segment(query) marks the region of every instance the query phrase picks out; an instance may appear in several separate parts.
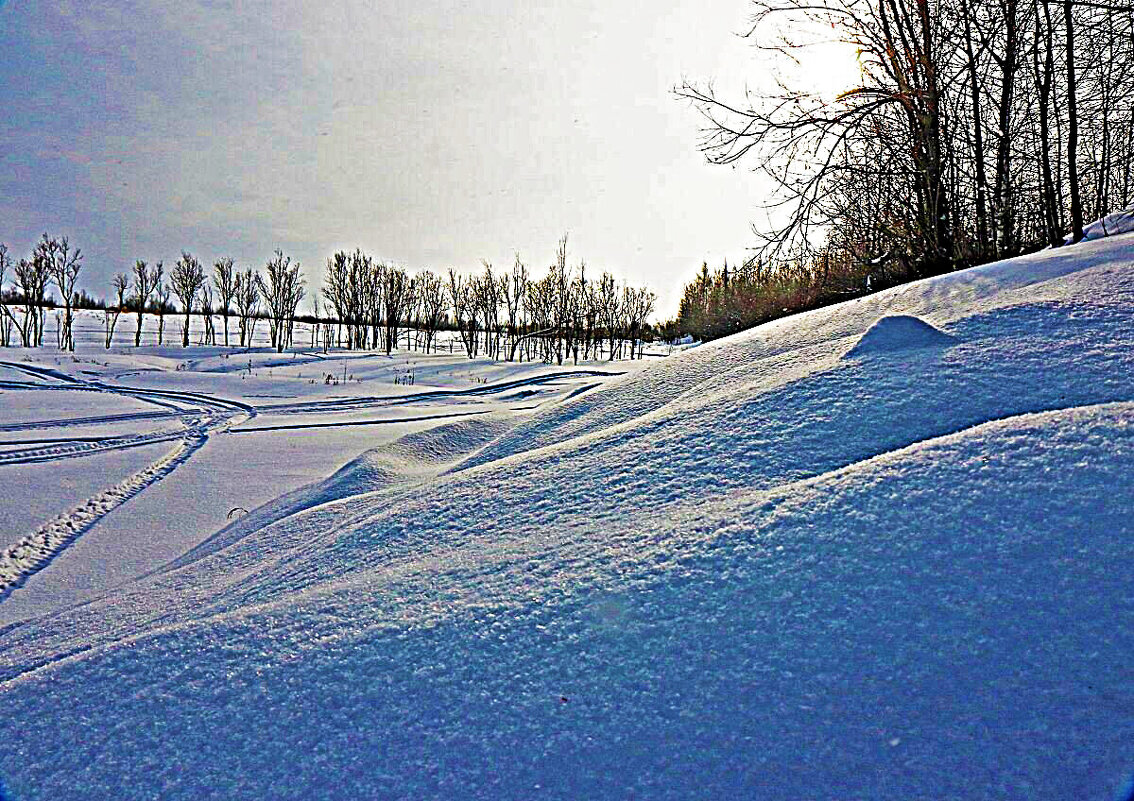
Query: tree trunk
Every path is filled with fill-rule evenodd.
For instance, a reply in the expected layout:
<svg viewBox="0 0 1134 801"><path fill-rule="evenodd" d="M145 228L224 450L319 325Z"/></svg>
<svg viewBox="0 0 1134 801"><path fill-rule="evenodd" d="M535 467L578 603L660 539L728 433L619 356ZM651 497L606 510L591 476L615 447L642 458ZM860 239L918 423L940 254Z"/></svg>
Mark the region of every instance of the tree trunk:
<svg viewBox="0 0 1134 801"><path fill-rule="evenodd" d="M980 82L977 75L976 60L973 49L973 39L971 25L971 12L967 0L963 0L962 10L965 26L965 43L972 109L974 140L973 155L976 173L976 202L978 246L977 257L982 258L990 244L987 209L988 182L984 158L983 125L980 110Z"/></svg>
<svg viewBox="0 0 1134 801"><path fill-rule="evenodd" d="M1067 84L1068 127L1067 160L1072 222L1072 242L1080 242L1084 236L1083 210L1081 202L1077 159L1078 125L1074 52L1074 26L1072 16L1072 0L1063 0L1063 13L1065 29Z"/></svg>
<svg viewBox="0 0 1134 801"><path fill-rule="evenodd" d="M1003 257L1014 255L1016 248L1013 234L1014 222L1011 180L1011 132L1015 77L1018 66L1017 0L1005 0L1006 39L1004 56L1001 66L1001 93L998 111L1000 134L998 144L995 194L999 223L999 255Z"/></svg>
<svg viewBox="0 0 1134 801"><path fill-rule="evenodd" d="M1039 120L1041 175L1042 185L1041 189L1045 234L1049 246L1056 247L1062 243L1058 199L1052 173L1050 127L1050 113L1052 89L1054 78L1054 48L1052 24L1048 0L1040 0L1037 13L1034 55L1038 90L1038 114ZM1041 51L1040 30L1041 24L1044 30L1042 68L1039 62L1039 55Z"/></svg>

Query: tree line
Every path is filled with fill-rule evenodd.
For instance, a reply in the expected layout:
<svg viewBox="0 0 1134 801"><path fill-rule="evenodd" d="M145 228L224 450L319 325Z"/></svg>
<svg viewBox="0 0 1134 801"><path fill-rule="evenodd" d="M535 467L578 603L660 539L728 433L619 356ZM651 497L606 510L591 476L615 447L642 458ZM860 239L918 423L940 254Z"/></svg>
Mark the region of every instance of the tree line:
<svg viewBox="0 0 1134 801"><path fill-rule="evenodd" d="M838 98L826 99L806 87L786 86L739 100L718 96L712 87L686 83L677 92L700 108L706 120L701 148L713 164L755 161L775 185L770 225L755 229L760 239L753 261L733 270L704 271L686 289L687 323L727 332L735 318L835 301L852 294L1082 239L1084 224L1134 202L1134 12L1125 0L756 0L749 38L782 59L806 59L806 48L823 36L849 44L859 53L860 74ZM748 291L766 294L767 302L744 295Z"/></svg>
<svg viewBox="0 0 1134 801"><path fill-rule="evenodd" d="M555 261L542 278L536 279L517 254L511 270L498 270L486 260L480 272L468 276L450 268L444 275L425 269L411 276L402 268L375 259L360 251L335 253L327 262L323 298L334 324L324 327L323 344L341 347L383 349L388 353L400 343L428 352L436 348L438 330L455 330L469 359L482 355L499 360L539 360L561 364L566 360L639 358L657 297L648 289L619 285L612 274L604 271L597 279L588 278L585 262L569 268L566 236L560 240Z"/></svg>
<svg viewBox="0 0 1134 801"><path fill-rule="evenodd" d="M828 259L821 257L814 263L795 261L764 262L754 258L732 268L726 261L720 269L711 270L705 262L694 280L685 286L680 302L677 317L660 325L661 334L671 341L685 334L704 340L716 339L795 312L839 301L868 291L854 272L833 270Z"/></svg>
<svg viewBox="0 0 1134 801"><path fill-rule="evenodd" d="M6 245L0 242L0 290L3 286L6 274L12 269L17 292L23 301L23 313L18 315L5 304L0 304L0 345L7 346L12 340L13 331L19 331L21 344L28 348L42 346L46 328L45 320L48 303L47 296L51 286L57 286L63 299L64 308L58 328L58 347L62 350L74 350L73 319L75 287L82 265L83 255L80 249L72 247L67 237L55 238L45 234L36 245L30 258L22 258L14 263Z"/></svg>
<svg viewBox="0 0 1134 801"><path fill-rule="evenodd" d="M51 287L58 288L62 301L57 343L60 350L74 351L73 321L75 308L97 308L104 314L105 347L110 348L117 324L123 313L135 316L134 345L140 347L146 314L157 316L157 342L164 345L166 317L175 313L183 315L180 331L181 345L189 347L191 315L199 314L205 323L201 344L218 345L213 319L217 315L223 319L223 343L230 345L229 319L237 318L240 347L250 346L257 319L268 320L270 345L280 351L292 344L297 309L305 291L299 263L277 250L262 272L250 268L238 272L231 257L216 261L211 277L197 258L185 250L167 275L163 262L136 261L130 273L118 273L111 280L111 300L98 300L75 288L83 257L79 248L72 249L66 236L56 239L45 233L30 257L14 263L5 244L0 245L0 346L16 345L16 334L22 347L42 347L47 310L57 305L49 295ZM14 279L12 290L2 291L10 268ZM175 297L180 304L180 311L171 301Z"/></svg>
<svg viewBox="0 0 1134 801"><path fill-rule="evenodd" d="M1 306L0 345L15 344L14 331L23 347L42 346L46 310L55 305L47 290L56 285L64 299L59 348L74 351L72 324L74 307L98 308L103 316L106 348L110 348L121 315L134 317L134 346L141 346L146 315L157 316L157 344L164 344L167 317L180 316L180 343L189 346L191 317L196 314L203 320L200 344L251 347L257 321L267 320L269 344L279 352L293 346L296 320L311 322L311 347L384 350L388 354L399 347L435 352L440 330L454 331L469 359L482 355L501 360L539 360L561 364L566 360L640 358L656 299L651 291L619 284L609 271L590 279L584 262L568 267L566 235L560 242L555 263L537 280L517 255L511 271L499 270L486 261L479 272L468 276L450 268L444 275L426 269L413 273L359 251L338 251L327 261L323 284L312 296L314 314L301 318L297 312L307 290L298 264L278 249L262 270L238 268L232 258L217 259L210 272L188 251L166 272L164 262L136 261L131 272L114 275L108 300L100 301L74 289L83 255L66 241L44 236L31 257L12 265L6 247L0 244L0 292L8 269L14 265L15 283Z"/></svg>

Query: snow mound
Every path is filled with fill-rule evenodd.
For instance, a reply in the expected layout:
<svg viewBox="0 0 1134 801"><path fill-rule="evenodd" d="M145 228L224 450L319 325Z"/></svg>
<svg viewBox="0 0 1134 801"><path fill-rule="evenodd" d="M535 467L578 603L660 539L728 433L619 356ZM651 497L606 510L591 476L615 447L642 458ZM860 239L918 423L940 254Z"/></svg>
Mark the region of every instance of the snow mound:
<svg viewBox="0 0 1134 801"><path fill-rule="evenodd" d="M1112 238L935 279L760 327L635 372L519 423L477 434L480 417L376 451L341 480L356 494L303 508L200 551L193 559L86 604L0 630L0 769L15 797L621 799L811 798L1104 799L1130 768L1134 591L1134 518L1134 238ZM841 358L881 319L902 314L948 329L956 344L934 359Z"/></svg>
<svg viewBox="0 0 1134 801"><path fill-rule="evenodd" d="M1096 295L1101 284L1128 295L1134 292L1134 271L1129 270L1134 239L1113 239L1084 243L1072 249L1057 249L961 271L893 288L855 301L822 308L778 320L707 344L605 383L602 388L557 407L540 411L470 458L463 466L469 467L598 432L647 415L689 394L693 399L710 397L758 374L768 387L833 366L832 353L843 353L882 316L914 315L938 327L963 318L993 319L996 310L1027 303L1072 298L1078 300Z"/></svg>
<svg viewBox="0 0 1134 801"><path fill-rule="evenodd" d="M1084 241L1096 240L1107 237L1130 233L1134 232L1134 202L1124 209L1107 215L1084 226ZM1065 237L1065 244L1071 244L1073 236Z"/></svg>
<svg viewBox="0 0 1134 801"><path fill-rule="evenodd" d="M932 347L945 347L954 343L954 338L936 328L915 316L905 315L883 316L863 334L851 350L846 354L848 358L857 358L903 350Z"/></svg>

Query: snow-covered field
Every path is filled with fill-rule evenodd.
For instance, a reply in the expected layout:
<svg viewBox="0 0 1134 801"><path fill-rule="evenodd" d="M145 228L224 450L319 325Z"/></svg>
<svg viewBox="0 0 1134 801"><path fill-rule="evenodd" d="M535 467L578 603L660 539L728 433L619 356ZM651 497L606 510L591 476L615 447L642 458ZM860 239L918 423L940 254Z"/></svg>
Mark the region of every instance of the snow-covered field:
<svg viewBox="0 0 1134 801"><path fill-rule="evenodd" d="M554 368L540 364L509 364L445 355L296 351L278 354L265 347L244 352L212 347L117 347L108 351L83 336L77 354L15 349L0 350L0 521L0 625L73 604L163 565L235 520L286 493L322 479L371 448L452 420L493 416L509 419L589 388L613 374L641 366L615 363ZM80 312L80 332L95 318ZM399 383L412 373L414 385Z"/></svg>
<svg viewBox="0 0 1134 801"><path fill-rule="evenodd" d="M1134 235L1099 240L934 279L774 323L609 377L538 368L431 362L412 387L393 386L382 356L331 364L362 379L332 387L310 378L331 372L316 356L255 355L251 369L211 350L79 354L83 361L4 353L3 437L78 426L91 441L6 445L0 454L42 454L63 476L120 451L123 437L190 452L171 470L96 521L1 604L0 689L0 777L12 798L1110 799L1134 768L1134 575ZM152 409L103 441L88 434L96 415L27 408L20 393L99 391ZM22 358L56 372L20 376ZM98 454L63 459L63 447L98 449Z"/></svg>

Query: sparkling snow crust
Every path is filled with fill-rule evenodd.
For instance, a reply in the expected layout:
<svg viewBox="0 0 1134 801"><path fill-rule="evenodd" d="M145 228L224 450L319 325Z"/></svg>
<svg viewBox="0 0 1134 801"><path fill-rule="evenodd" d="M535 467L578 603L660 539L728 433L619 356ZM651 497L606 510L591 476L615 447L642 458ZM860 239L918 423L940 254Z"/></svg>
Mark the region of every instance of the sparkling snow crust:
<svg viewBox="0 0 1134 801"><path fill-rule="evenodd" d="M774 323L684 352L523 417L494 414L451 420L377 448L333 475L243 516L162 570L81 605L0 629L0 778L12 799L388 798L393 799L1108 799L1134 766L1134 356L1134 236L1119 236L952 274Z"/></svg>

